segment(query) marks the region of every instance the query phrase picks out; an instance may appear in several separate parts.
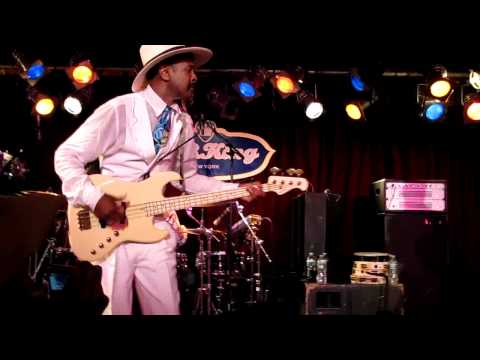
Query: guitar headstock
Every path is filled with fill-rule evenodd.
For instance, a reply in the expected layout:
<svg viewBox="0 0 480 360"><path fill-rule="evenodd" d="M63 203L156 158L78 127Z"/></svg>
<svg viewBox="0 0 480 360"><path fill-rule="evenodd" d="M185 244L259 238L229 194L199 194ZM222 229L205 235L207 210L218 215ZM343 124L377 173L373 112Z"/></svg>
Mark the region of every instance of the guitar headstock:
<svg viewBox="0 0 480 360"><path fill-rule="evenodd" d="M278 195L282 195L297 189L303 191L307 191L309 187L309 183L307 179L296 177L271 176L268 180L268 184L274 186L274 188L269 190L278 194Z"/></svg>

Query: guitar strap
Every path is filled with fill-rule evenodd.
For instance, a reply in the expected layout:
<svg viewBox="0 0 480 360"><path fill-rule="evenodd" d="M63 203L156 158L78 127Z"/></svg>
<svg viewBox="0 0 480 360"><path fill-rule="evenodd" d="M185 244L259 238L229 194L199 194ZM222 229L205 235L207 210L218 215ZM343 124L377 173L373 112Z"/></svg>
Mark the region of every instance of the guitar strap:
<svg viewBox="0 0 480 360"><path fill-rule="evenodd" d="M184 153L183 148L178 148L180 149L177 149L178 154L179 168L179 174L181 178L179 182L182 188L182 191L185 195L186 191L186 186L184 176L184 171L183 167L184 161ZM186 114L182 112L181 112L179 116L179 119L182 123L182 129L179 136L179 144L183 144L185 141L186 129L187 125L186 118Z"/></svg>

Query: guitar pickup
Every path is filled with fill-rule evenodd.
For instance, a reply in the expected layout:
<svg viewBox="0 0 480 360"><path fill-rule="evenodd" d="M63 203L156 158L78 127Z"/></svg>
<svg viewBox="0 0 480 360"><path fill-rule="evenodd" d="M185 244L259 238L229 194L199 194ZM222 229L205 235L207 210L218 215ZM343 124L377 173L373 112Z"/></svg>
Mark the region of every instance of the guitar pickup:
<svg viewBox="0 0 480 360"><path fill-rule="evenodd" d="M83 210L78 213L78 224L81 231L90 230L92 226L91 225L90 212L87 210Z"/></svg>

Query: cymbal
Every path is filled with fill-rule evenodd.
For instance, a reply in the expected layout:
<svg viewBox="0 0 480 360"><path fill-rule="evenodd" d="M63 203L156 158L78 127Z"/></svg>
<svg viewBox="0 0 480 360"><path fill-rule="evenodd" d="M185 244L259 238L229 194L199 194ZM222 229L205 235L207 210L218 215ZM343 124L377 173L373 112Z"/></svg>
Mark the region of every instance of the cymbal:
<svg viewBox="0 0 480 360"><path fill-rule="evenodd" d="M186 232L191 235L201 236L206 234L206 230L210 231L214 234L223 236L227 234L224 232L210 229L206 229L198 228L196 229L187 229Z"/></svg>
<svg viewBox="0 0 480 360"><path fill-rule="evenodd" d="M42 196L42 195L59 198L65 198L65 196L61 194L56 193L47 191L22 191L21 193L25 195L38 195Z"/></svg>

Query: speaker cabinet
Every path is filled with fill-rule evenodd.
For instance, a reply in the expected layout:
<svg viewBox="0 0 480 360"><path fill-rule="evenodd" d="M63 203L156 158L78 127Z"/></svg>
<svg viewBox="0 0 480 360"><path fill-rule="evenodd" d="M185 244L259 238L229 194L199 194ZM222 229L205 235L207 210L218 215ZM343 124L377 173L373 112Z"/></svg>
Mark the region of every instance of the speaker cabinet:
<svg viewBox="0 0 480 360"><path fill-rule="evenodd" d="M303 239L303 259L311 252L320 255L326 251L326 227L327 205L327 197L321 193L309 193L299 199L297 204L298 218L298 232L299 238Z"/></svg>
<svg viewBox="0 0 480 360"><path fill-rule="evenodd" d="M332 285L306 284L306 292L305 315L376 315L382 313L388 313L398 315L403 315L403 303L404 301L402 285L390 286L387 291L384 285Z"/></svg>
<svg viewBox="0 0 480 360"><path fill-rule="evenodd" d="M442 304L442 291L444 275L450 261L448 235L448 220L447 215L410 213L412 214L388 214L381 216L383 221L386 251L397 256L400 266L400 281L405 285L406 301L406 313L424 314L440 311Z"/></svg>
<svg viewBox="0 0 480 360"><path fill-rule="evenodd" d="M337 259L339 242L335 241L339 233L339 224L340 204L338 197L321 193L307 193L296 199L293 205L290 248L290 271L295 272L299 277L303 276L306 258L309 252L313 252L317 256L323 253L327 253L330 260L329 267L329 279L333 280L337 278L337 269L333 266L341 261Z"/></svg>

